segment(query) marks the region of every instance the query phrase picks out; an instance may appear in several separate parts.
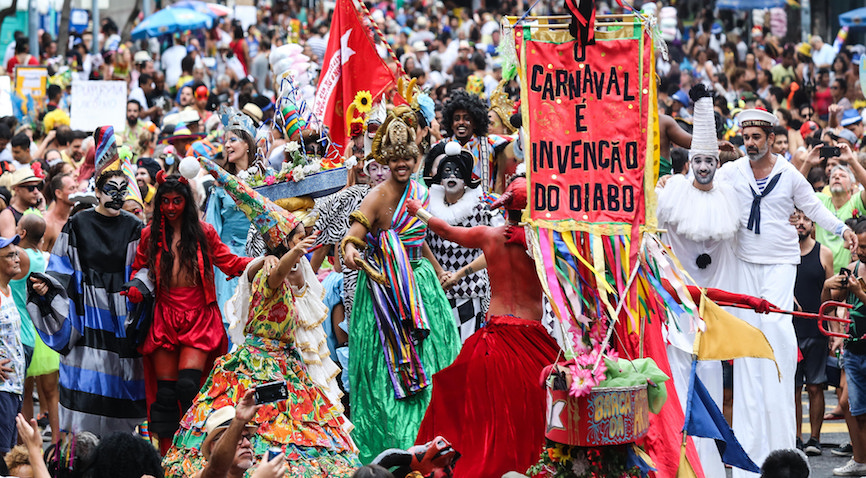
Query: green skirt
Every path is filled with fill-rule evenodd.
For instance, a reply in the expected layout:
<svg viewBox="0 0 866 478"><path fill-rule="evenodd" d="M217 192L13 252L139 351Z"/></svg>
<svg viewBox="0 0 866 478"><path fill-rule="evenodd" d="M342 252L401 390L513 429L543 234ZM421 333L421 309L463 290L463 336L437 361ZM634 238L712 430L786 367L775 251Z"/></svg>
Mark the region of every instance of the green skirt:
<svg viewBox="0 0 866 478"><path fill-rule="evenodd" d="M390 379L373 313L373 304L368 285L368 276L363 271L359 273L349 331L351 402L351 420L355 427L352 436L359 450L359 457L363 463L368 463L381 452L390 448L405 449L414 445L417 433L431 398L432 384L420 392L408 398L397 400ZM449 366L455 359L460 351L461 343L451 307L428 259L412 261L416 280L430 325L430 335L417 347L426 372L431 379L434 373Z"/></svg>

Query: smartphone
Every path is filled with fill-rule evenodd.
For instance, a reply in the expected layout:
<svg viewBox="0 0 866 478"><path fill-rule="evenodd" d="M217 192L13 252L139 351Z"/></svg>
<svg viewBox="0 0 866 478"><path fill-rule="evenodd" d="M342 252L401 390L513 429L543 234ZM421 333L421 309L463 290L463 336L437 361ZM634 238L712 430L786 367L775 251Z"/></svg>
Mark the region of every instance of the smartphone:
<svg viewBox="0 0 866 478"><path fill-rule="evenodd" d="M839 147L833 146L822 146L820 150L820 157L825 158L837 157L841 155L841 151Z"/></svg>
<svg viewBox="0 0 866 478"><path fill-rule="evenodd" d="M255 390L255 400L257 404L261 404L274 402L284 400L288 398L288 392L286 382L282 380L267 383L257 386Z"/></svg>
<svg viewBox="0 0 866 478"><path fill-rule="evenodd" d="M849 278L851 276L852 272L848 269L844 267L840 269L840 273L844 276L841 281L843 287L847 287Z"/></svg>

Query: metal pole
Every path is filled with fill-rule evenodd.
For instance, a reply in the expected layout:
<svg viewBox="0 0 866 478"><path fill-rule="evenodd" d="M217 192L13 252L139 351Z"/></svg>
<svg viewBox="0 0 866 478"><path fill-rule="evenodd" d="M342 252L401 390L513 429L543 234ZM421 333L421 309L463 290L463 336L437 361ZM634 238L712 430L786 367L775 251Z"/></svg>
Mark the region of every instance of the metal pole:
<svg viewBox="0 0 866 478"><path fill-rule="evenodd" d="M812 31L811 22L811 9L810 0L801 0L801 42L809 42L809 37Z"/></svg>
<svg viewBox="0 0 866 478"><path fill-rule="evenodd" d="M148 17L152 12L152 9L151 0L143 0L142 5L142 10L144 18Z"/></svg>
<svg viewBox="0 0 866 478"><path fill-rule="evenodd" d="M99 53L99 34L101 27L100 23L99 8L99 0L92 0L92 15L93 29L91 53L95 55Z"/></svg>
<svg viewBox="0 0 866 478"><path fill-rule="evenodd" d="M39 29L39 17L37 9L37 0L30 0L28 4L28 30L30 54L38 58L39 58L40 54L38 33Z"/></svg>

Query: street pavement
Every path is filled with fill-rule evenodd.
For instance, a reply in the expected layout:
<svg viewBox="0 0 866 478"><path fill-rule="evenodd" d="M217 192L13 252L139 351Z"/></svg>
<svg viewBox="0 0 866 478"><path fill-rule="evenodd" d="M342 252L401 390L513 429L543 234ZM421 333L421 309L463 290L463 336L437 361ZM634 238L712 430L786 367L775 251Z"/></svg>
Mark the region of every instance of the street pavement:
<svg viewBox="0 0 866 478"><path fill-rule="evenodd" d="M814 457L810 457L811 478L825 478L833 476L833 468L842 466L851 458L834 456L830 451L835 446L848 441L848 431L844 420L824 421L821 432L821 440L824 454ZM803 405L803 442L808 440L810 432L808 413L808 395L804 392L801 397ZM824 392L825 400L825 411L830 412L836 407L837 399L834 389L830 388Z"/></svg>
<svg viewBox="0 0 866 478"><path fill-rule="evenodd" d="M844 420L825 421L822 427L821 439L823 450L823 454L819 456L809 457L811 472L810 478L828 478L833 476L833 468L842 466L851 458L834 456L830 451L832 448L848 441L848 432ZM803 442L807 441L810 435L808 397L805 391L801 397L803 405ZM825 413L833 410L837 403L837 399L834 388L824 391L825 399ZM727 469L727 476L731 478L731 470Z"/></svg>

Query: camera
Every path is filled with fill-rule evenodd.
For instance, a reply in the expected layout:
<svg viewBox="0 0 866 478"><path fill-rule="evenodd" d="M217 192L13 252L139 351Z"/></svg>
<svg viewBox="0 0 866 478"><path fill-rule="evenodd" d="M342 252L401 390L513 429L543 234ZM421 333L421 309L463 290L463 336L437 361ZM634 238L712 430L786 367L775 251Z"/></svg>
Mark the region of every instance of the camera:
<svg viewBox="0 0 866 478"><path fill-rule="evenodd" d="M257 386L255 390L255 398L256 404L261 404L274 402L284 400L288 398L288 389L285 381L281 380L267 383Z"/></svg>
<svg viewBox="0 0 866 478"><path fill-rule="evenodd" d="M839 147L833 146L822 146L820 150L820 158L828 158L837 157L841 155L841 151Z"/></svg>

